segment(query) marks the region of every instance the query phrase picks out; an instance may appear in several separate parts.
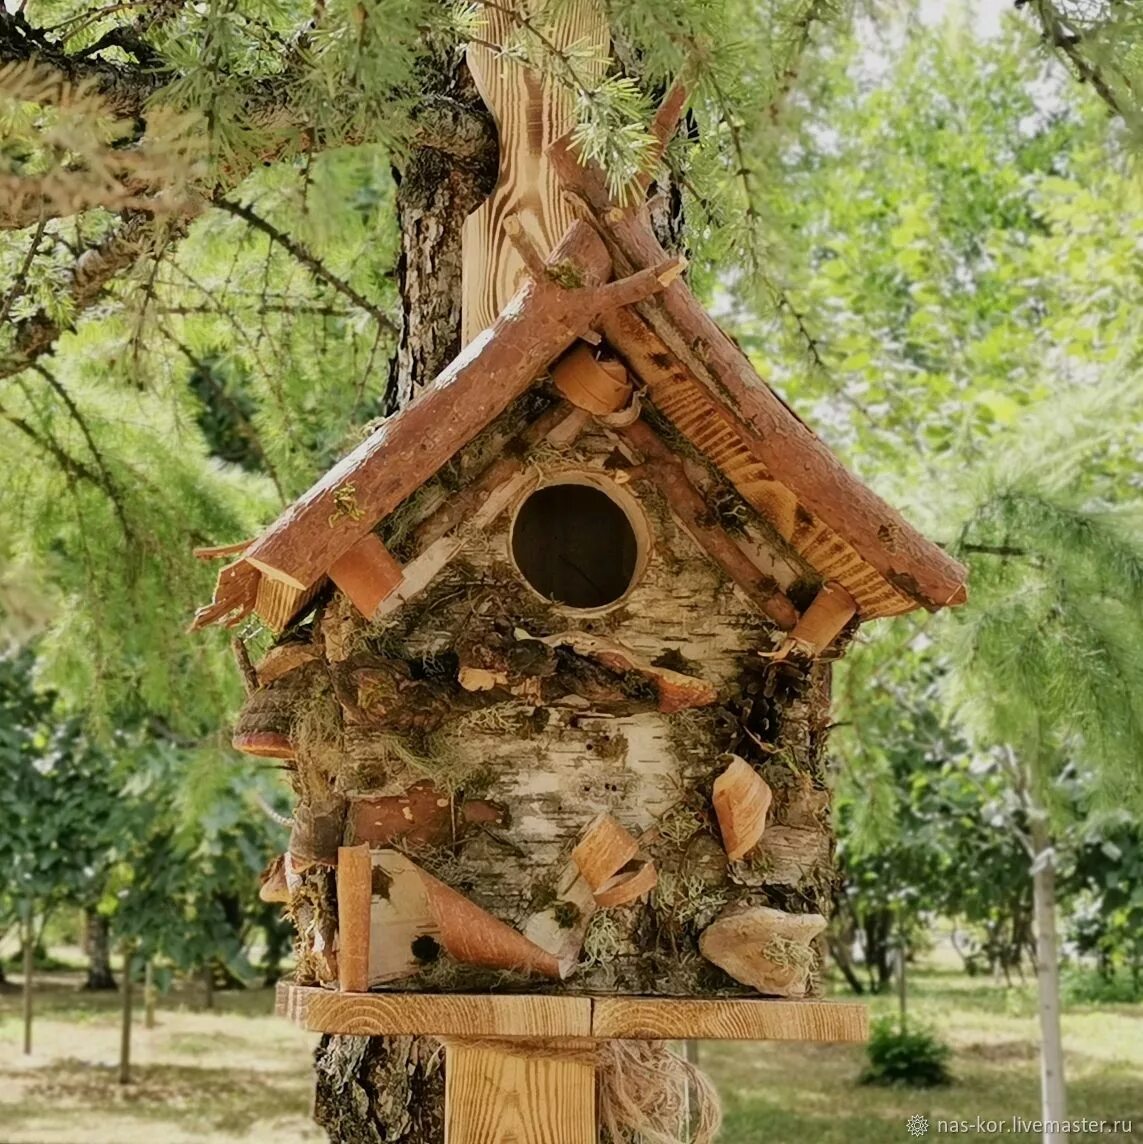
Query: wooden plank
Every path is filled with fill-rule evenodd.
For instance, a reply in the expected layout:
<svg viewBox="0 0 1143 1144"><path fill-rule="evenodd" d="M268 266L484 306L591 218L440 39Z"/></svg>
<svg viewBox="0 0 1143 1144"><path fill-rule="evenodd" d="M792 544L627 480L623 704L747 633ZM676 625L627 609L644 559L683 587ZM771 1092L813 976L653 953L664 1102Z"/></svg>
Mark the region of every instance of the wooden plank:
<svg viewBox="0 0 1143 1144"><path fill-rule="evenodd" d="M614 358L597 359L591 347L582 341L561 358L552 368L552 383L565 399L577 407L596 415L608 415L623 409L630 401L633 391L626 368Z"/></svg>
<svg viewBox="0 0 1143 1144"><path fill-rule="evenodd" d="M378 607L401 583L403 573L400 565L373 532L363 537L330 566L329 577L350 599L358 610L368 619L372 618Z"/></svg>
<svg viewBox="0 0 1143 1144"><path fill-rule="evenodd" d="M246 560L268 577L299 587L310 587L341 556L535 382L536 376L598 318L593 291L565 290L550 278L528 281L486 332L470 343L412 403L380 427L279 516L247 551ZM600 239L586 223L575 223L552 255L553 263L568 266L589 287L607 279L611 262Z"/></svg>
<svg viewBox="0 0 1143 1144"><path fill-rule="evenodd" d="M372 888L372 861L369 844L339 847L336 878L338 911L338 975L340 989L349 992L363 992L368 986L370 950Z"/></svg>
<svg viewBox="0 0 1143 1144"><path fill-rule="evenodd" d="M864 1042L868 1036L868 1013L862 1004L818 1000L790 1001L759 999L724 999L720 1000L616 997L594 999L592 1031L596 1038L619 1039L702 1039L765 1041Z"/></svg>
<svg viewBox="0 0 1143 1144"><path fill-rule="evenodd" d="M445 1089L445 1144L597 1144L595 1061L552 1055L552 1046L546 1043L533 1055L485 1046L449 1043L446 1048Z"/></svg>
<svg viewBox="0 0 1143 1144"><path fill-rule="evenodd" d="M829 647L857 612L857 604L849 592L839 583L829 582L824 585L789 634L786 642L779 651L779 657L795 650L807 652L816 656Z"/></svg>
<svg viewBox="0 0 1143 1144"><path fill-rule="evenodd" d="M321 580L304 590L272 580L262 575L259 580L253 609L268 628L276 634L281 634L315 596L321 587Z"/></svg>
<svg viewBox="0 0 1143 1144"><path fill-rule="evenodd" d="M593 86L603 74L610 39L608 25L596 0L567 0L553 7L544 0L482 4L479 42L468 45L467 62L483 100L494 116L499 134L499 177L491 196L465 220L462 233L462 344L467 344L492 322L528 277L524 259L508 238L503 220L517 218L541 256L549 254L575 219L573 207L562 197L560 184L545 153L548 146L574 126L575 93L558 67L542 75L509 55L496 50L521 39L521 21L540 11L547 50L564 51L574 46L575 78L586 86Z"/></svg>
<svg viewBox="0 0 1143 1144"><path fill-rule="evenodd" d="M309 1031L375 1036L420 1034L437 1036L500 1037L582 1037L591 1034L591 998L536 994L520 995L379 993L349 994L279 982L276 993L276 1012Z"/></svg>
<svg viewBox="0 0 1143 1144"><path fill-rule="evenodd" d="M682 280L676 280L658 295L637 305L636 309L676 358L751 430L751 446L758 460L797 495L798 502L851 544L891 585L930 610L965 601L965 568L910 526L899 514L849 472L831 452L760 377L742 350L720 329ZM660 264L667 255L653 233L647 212L616 210L597 164L581 165L567 136L549 149L549 155L564 184L591 212L614 257L617 276ZM623 343L614 345L623 354Z"/></svg>
<svg viewBox="0 0 1143 1144"><path fill-rule="evenodd" d="M740 998L706 999L559 996L544 994L487 994L341 993L279 981L276 994L276 1012L308 1031L375 1036L418 1034L463 1037L595 1037L601 1039L635 1039L790 1040L861 1043L868 1037L868 1013L860 1003L821 1000L784 1000Z"/></svg>

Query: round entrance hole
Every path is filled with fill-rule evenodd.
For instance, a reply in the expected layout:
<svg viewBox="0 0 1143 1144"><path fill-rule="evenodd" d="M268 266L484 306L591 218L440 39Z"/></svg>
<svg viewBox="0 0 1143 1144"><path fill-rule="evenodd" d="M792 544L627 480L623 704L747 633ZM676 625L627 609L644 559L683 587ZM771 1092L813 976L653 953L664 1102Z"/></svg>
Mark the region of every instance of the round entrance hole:
<svg viewBox="0 0 1143 1144"><path fill-rule="evenodd" d="M637 573L640 560L640 542L629 514L612 496L590 483L568 482L548 485L530 494L520 507L514 520L511 538L512 553L519 570L531 587L548 600L579 609L596 609L616 602L627 592Z"/></svg>

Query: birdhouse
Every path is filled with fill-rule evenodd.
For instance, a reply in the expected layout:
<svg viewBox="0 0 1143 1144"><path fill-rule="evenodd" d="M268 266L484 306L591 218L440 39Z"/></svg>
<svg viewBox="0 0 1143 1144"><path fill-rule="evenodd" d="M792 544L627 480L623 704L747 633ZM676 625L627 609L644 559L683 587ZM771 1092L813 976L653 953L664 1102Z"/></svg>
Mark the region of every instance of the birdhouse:
<svg viewBox="0 0 1143 1144"><path fill-rule="evenodd" d="M832 871L827 786L821 759L830 666L861 622L963 602L966 571L852 475L760 376L687 286L684 259L659 244L644 203L615 203L598 168L580 163L567 137L572 109L551 82L522 84L523 64L479 47L469 61L501 125L543 121L545 138L502 138L502 180L465 231L466 345L441 374L250 542L237 546L196 626L258 618L279 640L250 673L251 691L234 733L238 749L285 761L298 799L288 844L267 892L286 902L298 929L296 982L282 987L283 1010L311 1028L333 1032L577 1038L774 1037L861 1039L863 1010L816 999ZM673 133L686 93L675 89L654 124L663 142ZM560 1140L595 1139L594 1121ZM596 15L588 31L607 40Z"/></svg>

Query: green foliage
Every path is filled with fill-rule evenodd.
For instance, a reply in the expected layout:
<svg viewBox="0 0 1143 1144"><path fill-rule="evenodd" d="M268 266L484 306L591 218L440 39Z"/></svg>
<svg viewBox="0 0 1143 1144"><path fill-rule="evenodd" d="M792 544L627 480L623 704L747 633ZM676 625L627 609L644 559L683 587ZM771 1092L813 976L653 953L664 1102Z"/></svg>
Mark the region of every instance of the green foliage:
<svg viewBox="0 0 1143 1144"><path fill-rule="evenodd" d="M191 751L145 731L117 732L105 747L88 740L77 720L61 713L55 695L34 685L34 659L28 651L0 658L0 807L6 827L0 834L0 930L28 905L41 918L65 904L97 909L109 918L115 939L131 941L146 955L183 970L220 960L235 977L250 978L246 950L256 927L276 934L281 924L276 910L257 901L258 875L268 855L283 848L282 830L249 801L253 789L272 799L270 784L216 762L215 752Z"/></svg>
<svg viewBox="0 0 1143 1144"><path fill-rule="evenodd" d="M11 923L17 912L29 904L37 912L45 912L65 901L89 904L99 897L100 879L106 875L108 846L123 823L109 759L88 742L76 720L57 717L52 696L36 692L31 681L32 659L27 653L0 656L0 815L5 823L0 835L0 926Z"/></svg>
<svg viewBox="0 0 1143 1144"><path fill-rule="evenodd" d="M1037 437L1009 447L991 466L981 466L975 506L962 528L958 548L973 559L975 602L961 614L953 632L950 696L962 722L986 744L1004 744L1029 771L1033 795L1041 806L1053 805L1053 781L1071 758L1095 773L1094 792L1103 807L1143 806L1143 779L1137 765L1139 743L1143 740L1143 532L1135 515L1100 496L1110 478L1085 467L1085 458L1104 441L1136 437L1131 417L1139 396L1117 387L1064 395L1064 405L1054 407L1054 432L1041 417ZM1115 408L1115 420L1106 421L1109 407Z"/></svg>
<svg viewBox="0 0 1143 1144"><path fill-rule="evenodd" d="M1120 971L1109 974L1083 969L1070 969L1062 974L1061 991L1066 1004L1073 1005L1130 1005L1143 1003L1143 977Z"/></svg>
<svg viewBox="0 0 1143 1144"><path fill-rule="evenodd" d="M1074 845L1072 858L1061 878L1061 889L1073 903L1068 915L1066 931L1069 942L1080 956L1094 959L1099 977L1109 989L1139 993L1143 984L1143 830L1137 817L1122 809L1103 815L1091 815L1082 821L1078 840Z"/></svg>
<svg viewBox="0 0 1143 1144"><path fill-rule="evenodd" d="M916 1088L926 1088L950 1084L952 1079L946 1065L952 1049L932 1031L914 1024L900 1023L894 1018L886 1016L872 1022L867 1052L870 1063L860 1076L861 1084L894 1085Z"/></svg>

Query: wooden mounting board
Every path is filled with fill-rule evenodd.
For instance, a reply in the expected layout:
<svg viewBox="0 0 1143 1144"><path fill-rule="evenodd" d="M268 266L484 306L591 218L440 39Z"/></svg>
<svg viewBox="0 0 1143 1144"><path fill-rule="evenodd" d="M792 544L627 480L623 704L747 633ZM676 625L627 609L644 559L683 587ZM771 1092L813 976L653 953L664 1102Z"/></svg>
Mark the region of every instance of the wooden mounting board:
<svg viewBox="0 0 1143 1144"><path fill-rule="evenodd" d="M700 999L526 995L375 993L349 994L279 982L276 1011L300 1027L315 1032L377 1036L414 1034L465 1037L587 1037L641 1040L696 1039L763 1041L865 1042L868 1035L868 1014L863 1004L828 1000Z"/></svg>

